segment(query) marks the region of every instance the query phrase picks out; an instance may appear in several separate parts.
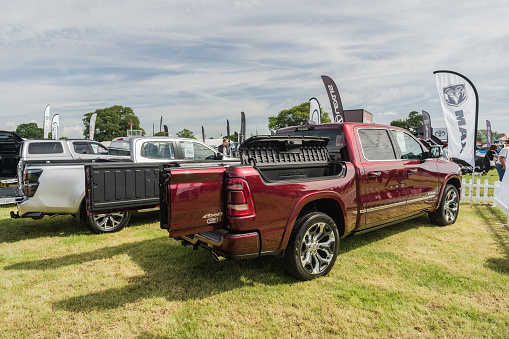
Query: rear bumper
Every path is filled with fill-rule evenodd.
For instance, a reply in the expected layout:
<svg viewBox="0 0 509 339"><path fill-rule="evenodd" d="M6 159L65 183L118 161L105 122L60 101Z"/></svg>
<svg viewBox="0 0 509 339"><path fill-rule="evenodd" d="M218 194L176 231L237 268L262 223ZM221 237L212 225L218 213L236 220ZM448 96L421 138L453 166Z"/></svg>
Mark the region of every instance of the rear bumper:
<svg viewBox="0 0 509 339"><path fill-rule="evenodd" d="M243 233L232 233L225 230L218 230L216 231L206 232L197 234L179 237L182 240L197 247L200 246L209 250L220 256L230 259L246 259L260 256L259 235L257 232Z"/></svg>

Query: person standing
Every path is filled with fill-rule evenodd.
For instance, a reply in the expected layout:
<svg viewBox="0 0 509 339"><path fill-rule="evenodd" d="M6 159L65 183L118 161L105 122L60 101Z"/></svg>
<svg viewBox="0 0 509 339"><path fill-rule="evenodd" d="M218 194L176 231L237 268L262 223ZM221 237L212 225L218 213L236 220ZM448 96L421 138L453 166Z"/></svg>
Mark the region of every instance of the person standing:
<svg viewBox="0 0 509 339"><path fill-rule="evenodd" d="M485 155L483 159L483 164L485 168L484 167L484 172L486 175L491 168L491 161L492 161L497 158L498 158L498 156L496 152L497 146L495 145L491 145L491 147L487 150Z"/></svg>
<svg viewBox="0 0 509 339"><path fill-rule="evenodd" d="M449 155L448 143L446 142L445 141L442 147L442 157L446 159L447 160L451 161L451 159Z"/></svg>
<svg viewBox="0 0 509 339"><path fill-rule="evenodd" d="M499 179L501 182L503 178L505 173L507 160L508 155L509 147L503 147L501 149L496 162L496 168L499 175Z"/></svg>
<svg viewBox="0 0 509 339"><path fill-rule="evenodd" d="M222 144L218 146L218 151L224 155L225 156L231 157L231 150L228 142L228 138L223 138L223 140Z"/></svg>

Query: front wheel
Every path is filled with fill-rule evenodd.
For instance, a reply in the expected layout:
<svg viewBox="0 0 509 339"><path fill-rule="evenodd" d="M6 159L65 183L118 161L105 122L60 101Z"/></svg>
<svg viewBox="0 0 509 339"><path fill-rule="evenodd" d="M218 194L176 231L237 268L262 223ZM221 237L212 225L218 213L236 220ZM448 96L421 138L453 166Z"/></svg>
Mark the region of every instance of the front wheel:
<svg viewBox="0 0 509 339"><path fill-rule="evenodd" d="M86 224L89 229L96 234L117 232L121 230L126 226L130 219L130 212L126 211L124 212L110 213L104 214L92 215L86 216Z"/></svg>
<svg viewBox="0 0 509 339"><path fill-rule="evenodd" d="M339 245L339 233L336 224L328 215L320 212L314 212L306 215L298 220L295 226L286 251L283 260L285 271L299 279L304 280L309 280L326 275L332 268L337 258Z"/></svg>
<svg viewBox="0 0 509 339"><path fill-rule="evenodd" d="M435 211L429 213L429 217L431 222L436 225L445 226L453 224L456 220L458 215L459 209L459 203L460 199L459 194L457 188L453 185L447 184L442 197L439 208Z"/></svg>

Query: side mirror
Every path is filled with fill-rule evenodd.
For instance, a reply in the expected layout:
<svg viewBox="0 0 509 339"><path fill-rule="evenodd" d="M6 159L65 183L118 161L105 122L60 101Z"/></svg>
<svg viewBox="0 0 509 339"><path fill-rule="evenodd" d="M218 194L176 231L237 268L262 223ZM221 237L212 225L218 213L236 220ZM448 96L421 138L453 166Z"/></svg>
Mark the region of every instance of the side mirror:
<svg viewBox="0 0 509 339"><path fill-rule="evenodd" d="M441 147L439 146L432 146L430 149L430 158L438 158L440 157L442 152L441 151Z"/></svg>

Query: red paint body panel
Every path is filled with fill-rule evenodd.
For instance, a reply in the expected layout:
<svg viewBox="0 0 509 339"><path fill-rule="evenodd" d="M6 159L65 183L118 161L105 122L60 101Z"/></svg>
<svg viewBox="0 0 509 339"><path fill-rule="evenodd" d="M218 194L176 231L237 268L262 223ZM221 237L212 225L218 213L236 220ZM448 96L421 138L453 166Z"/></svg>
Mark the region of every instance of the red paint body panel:
<svg viewBox="0 0 509 339"><path fill-rule="evenodd" d="M395 159L388 161L368 161L364 156L358 134L358 129L390 129L409 133L397 127L358 123L333 124L316 125L315 133L323 129L335 130L338 134L336 143L345 145L341 153L337 148L337 159L342 158L347 170L342 176L335 175L296 180L283 180L272 182L265 180L257 168L248 165L217 169L172 170L170 184L170 237L223 229L224 234L220 240L199 236L186 238L227 256L251 256L266 252L277 252L285 249L299 215L306 205L323 200L327 206L336 206L335 216L341 236L408 217L423 211L432 211L437 208L447 181L455 182L459 189L461 180L457 165L440 158L429 158L422 160ZM254 204L254 215L243 217L229 217L220 213L225 211L225 178L240 178L247 182ZM218 214L216 222L206 217ZM424 151L424 146L419 142Z"/></svg>

